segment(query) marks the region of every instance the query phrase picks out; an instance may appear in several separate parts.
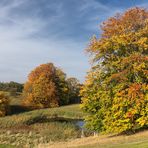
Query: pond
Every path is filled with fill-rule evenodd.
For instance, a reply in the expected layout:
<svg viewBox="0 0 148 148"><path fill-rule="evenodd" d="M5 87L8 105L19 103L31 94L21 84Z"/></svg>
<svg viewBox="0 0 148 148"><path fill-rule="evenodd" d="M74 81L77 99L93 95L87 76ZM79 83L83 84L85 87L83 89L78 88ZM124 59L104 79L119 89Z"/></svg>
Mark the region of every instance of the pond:
<svg viewBox="0 0 148 148"><path fill-rule="evenodd" d="M80 120L72 122L81 129L85 128L84 127L85 122L83 120Z"/></svg>

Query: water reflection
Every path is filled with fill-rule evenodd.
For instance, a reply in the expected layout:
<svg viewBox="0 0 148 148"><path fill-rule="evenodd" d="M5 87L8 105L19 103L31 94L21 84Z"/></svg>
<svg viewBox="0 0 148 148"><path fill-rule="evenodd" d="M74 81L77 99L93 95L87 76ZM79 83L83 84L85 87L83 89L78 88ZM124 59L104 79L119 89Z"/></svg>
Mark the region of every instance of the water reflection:
<svg viewBox="0 0 148 148"><path fill-rule="evenodd" d="M81 129L84 129L84 123L86 123L82 120L78 120L80 121L76 121L73 123Z"/></svg>
<svg viewBox="0 0 148 148"><path fill-rule="evenodd" d="M96 136L99 134L95 131L93 131L88 129L83 125L85 125L85 121L81 120L76 120L78 121L74 121L74 124L78 127L79 127L80 130L81 128L81 138L94 135L95 136Z"/></svg>

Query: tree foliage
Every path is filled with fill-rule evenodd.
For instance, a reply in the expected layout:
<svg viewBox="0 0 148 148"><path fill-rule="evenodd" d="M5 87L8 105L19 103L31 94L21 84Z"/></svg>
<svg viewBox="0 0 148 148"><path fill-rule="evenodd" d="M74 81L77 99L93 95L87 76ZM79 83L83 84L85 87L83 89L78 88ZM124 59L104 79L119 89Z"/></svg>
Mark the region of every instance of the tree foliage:
<svg viewBox="0 0 148 148"><path fill-rule="evenodd" d="M21 84L16 82L10 81L12 82L0 82L0 91L6 91L11 93L11 95L17 95L18 93L22 93L23 88L23 84Z"/></svg>
<svg viewBox="0 0 148 148"><path fill-rule="evenodd" d="M7 115L9 111L9 99L4 93L0 93L0 117Z"/></svg>
<svg viewBox="0 0 148 148"><path fill-rule="evenodd" d="M68 95L70 99L70 101L69 99L70 103L80 103L80 98L79 94L81 85L79 81L75 78L73 77L71 77L67 79L67 82L69 91Z"/></svg>
<svg viewBox="0 0 148 148"><path fill-rule="evenodd" d="M101 27L102 31L102 34L100 38L93 37L87 50L91 54L94 65L88 75L85 84L81 90L81 94L83 97L82 106L83 110L89 114L86 119L88 127L94 130L109 132L116 132L118 133L148 126L148 54L148 11L144 9L140 8L133 8L128 10L123 14L118 14L114 17L109 18L106 22L103 23Z"/></svg>
<svg viewBox="0 0 148 148"><path fill-rule="evenodd" d="M69 93L71 94L72 92L69 88L66 75L62 70L56 67L51 63L46 63L48 64L43 64L34 69L29 75L28 77L28 81L25 84L24 89L24 93L23 93L25 97L24 101L24 105L29 106L33 108L39 108L56 107L61 105L65 105L70 103L70 98Z"/></svg>

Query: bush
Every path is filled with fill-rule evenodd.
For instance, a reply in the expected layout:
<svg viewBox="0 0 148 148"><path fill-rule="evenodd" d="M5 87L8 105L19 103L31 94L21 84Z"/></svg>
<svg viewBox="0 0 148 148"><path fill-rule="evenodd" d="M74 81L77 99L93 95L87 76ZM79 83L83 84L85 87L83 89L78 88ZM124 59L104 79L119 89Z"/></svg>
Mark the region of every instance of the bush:
<svg viewBox="0 0 148 148"><path fill-rule="evenodd" d="M4 93L0 93L0 117L7 115L9 111L9 99Z"/></svg>

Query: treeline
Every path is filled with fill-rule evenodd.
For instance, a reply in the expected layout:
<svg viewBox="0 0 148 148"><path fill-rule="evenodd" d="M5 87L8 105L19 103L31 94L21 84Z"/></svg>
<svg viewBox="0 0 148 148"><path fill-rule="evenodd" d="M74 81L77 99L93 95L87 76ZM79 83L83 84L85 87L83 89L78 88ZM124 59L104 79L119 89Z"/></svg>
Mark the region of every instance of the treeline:
<svg viewBox="0 0 148 148"><path fill-rule="evenodd" d="M13 92L17 92L21 93L23 90L23 84L11 81L12 82L0 82L0 91L4 91Z"/></svg>

